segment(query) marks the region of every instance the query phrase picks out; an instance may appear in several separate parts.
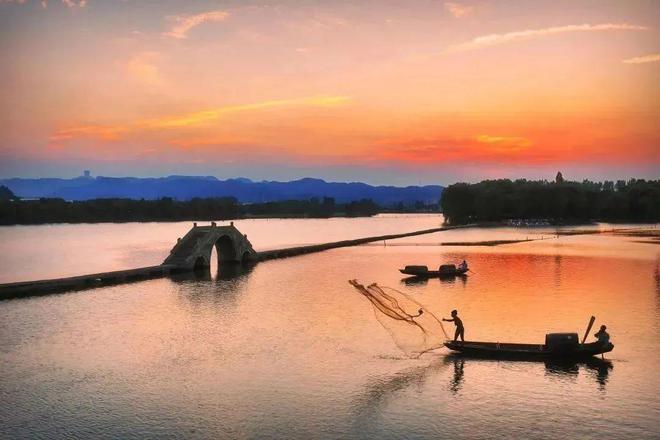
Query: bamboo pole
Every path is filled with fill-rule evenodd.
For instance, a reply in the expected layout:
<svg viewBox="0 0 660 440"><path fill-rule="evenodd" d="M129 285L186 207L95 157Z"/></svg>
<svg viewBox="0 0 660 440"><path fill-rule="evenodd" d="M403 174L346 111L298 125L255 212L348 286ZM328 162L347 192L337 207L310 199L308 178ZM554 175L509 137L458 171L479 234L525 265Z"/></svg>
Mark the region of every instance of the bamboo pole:
<svg viewBox="0 0 660 440"><path fill-rule="evenodd" d="M584 344L593 325L595 321L595 316L591 316L587 329L582 340L582 344Z"/></svg>

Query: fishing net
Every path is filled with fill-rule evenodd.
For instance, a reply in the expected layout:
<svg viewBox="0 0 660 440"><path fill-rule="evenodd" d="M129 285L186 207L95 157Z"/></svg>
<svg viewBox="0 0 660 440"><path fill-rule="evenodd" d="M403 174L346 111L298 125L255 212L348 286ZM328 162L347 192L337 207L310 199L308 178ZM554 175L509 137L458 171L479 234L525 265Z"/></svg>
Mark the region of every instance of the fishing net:
<svg viewBox="0 0 660 440"><path fill-rule="evenodd" d="M433 315L430 311L404 293L392 288L380 286L375 283L365 287L356 280L349 280L351 285L371 302L376 317L379 322L389 333L397 346L410 357L418 357L425 352L442 347L444 342L449 338L440 320Z"/></svg>

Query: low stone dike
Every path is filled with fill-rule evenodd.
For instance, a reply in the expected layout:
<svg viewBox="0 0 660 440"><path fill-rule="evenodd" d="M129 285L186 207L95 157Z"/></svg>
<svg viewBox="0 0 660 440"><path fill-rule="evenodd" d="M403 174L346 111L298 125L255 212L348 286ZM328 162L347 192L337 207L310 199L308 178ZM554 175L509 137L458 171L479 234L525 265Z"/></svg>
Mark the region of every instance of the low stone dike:
<svg viewBox="0 0 660 440"><path fill-rule="evenodd" d="M153 266L133 269L99 273L71 277L51 279L0 284L0 300L24 297L44 295L68 291L79 290L156 278L159 278L167 276L178 271L175 266L167 265Z"/></svg>
<svg viewBox="0 0 660 440"><path fill-rule="evenodd" d="M441 227L398 234L376 236L312 245L294 247L258 252L254 252L246 238L232 224L228 227L217 227L214 223L209 227L195 225L183 240L179 240L164 263L160 265L140 268L53 279L0 284L0 300L43 295L75 290L80 290L168 276L174 273L189 272L198 268L208 267L208 262L213 246L217 247L222 264L240 264L240 260L249 263L296 256L338 248L355 246L375 242L433 233L452 229L469 227L472 225L448 227ZM227 232L238 237L231 246L226 249L219 245L219 240L227 236ZM224 261L222 257L223 253L232 256ZM201 267L195 264L196 259L202 261ZM242 260L236 256L243 256Z"/></svg>

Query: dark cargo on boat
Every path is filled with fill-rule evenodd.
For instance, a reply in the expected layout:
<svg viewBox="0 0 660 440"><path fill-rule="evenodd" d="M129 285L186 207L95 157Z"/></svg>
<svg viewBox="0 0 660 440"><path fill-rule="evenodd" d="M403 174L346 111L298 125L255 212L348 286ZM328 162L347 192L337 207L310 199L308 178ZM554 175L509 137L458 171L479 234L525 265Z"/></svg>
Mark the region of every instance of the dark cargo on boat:
<svg viewBox="0 0 660 440"><path fill-rule="evenodd" d="M433 277L447 277L465 275L468 269L457 268L455 264L449 264L445 265L441 265L437 271L430 271L427 266L413 265L407 265L404 269L400 269L400 272L407 275L430 278Z"/></svg>

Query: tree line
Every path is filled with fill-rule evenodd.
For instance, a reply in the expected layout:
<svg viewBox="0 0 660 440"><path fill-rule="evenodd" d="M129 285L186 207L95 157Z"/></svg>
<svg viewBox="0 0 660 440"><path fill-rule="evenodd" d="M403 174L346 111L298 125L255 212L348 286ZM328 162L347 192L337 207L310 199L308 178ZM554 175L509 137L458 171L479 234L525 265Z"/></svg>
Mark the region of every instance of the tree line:
<svg viewBox="0 0 660 440"><path fill-rule="evenodd" d="M586 180L582 182L564 181L559 174L556 182L530 181L523 179L512 181L507 179L487 180L475 184L461 183L453 184L444 189L441 200L441 207L446 222L450 224L463 224L473 222L486 222L513 219L533 220L543 219L555 223L577 223L593 221L632 222L660 222L660 181L638 179L597 182Z"/></svg>
<svg viewBox="0 0 660 440"><path fill-rule="evenodd" d="M166 197L157 200L109 199L98 199L71 202L55 198L44 198L33 200L21 200L0 190L6 197L0 197L0 224L6 225L17 224L70 223L119 222L205 220L224 220L251 217L309 217L322 218L336 216L371 216L377 214L380 210L379 206L369 199L337 204L333 198L302 200L294 200L247 204L240 204L237 199L232 197L214 198L194 198L185 202Z"/></svg>

